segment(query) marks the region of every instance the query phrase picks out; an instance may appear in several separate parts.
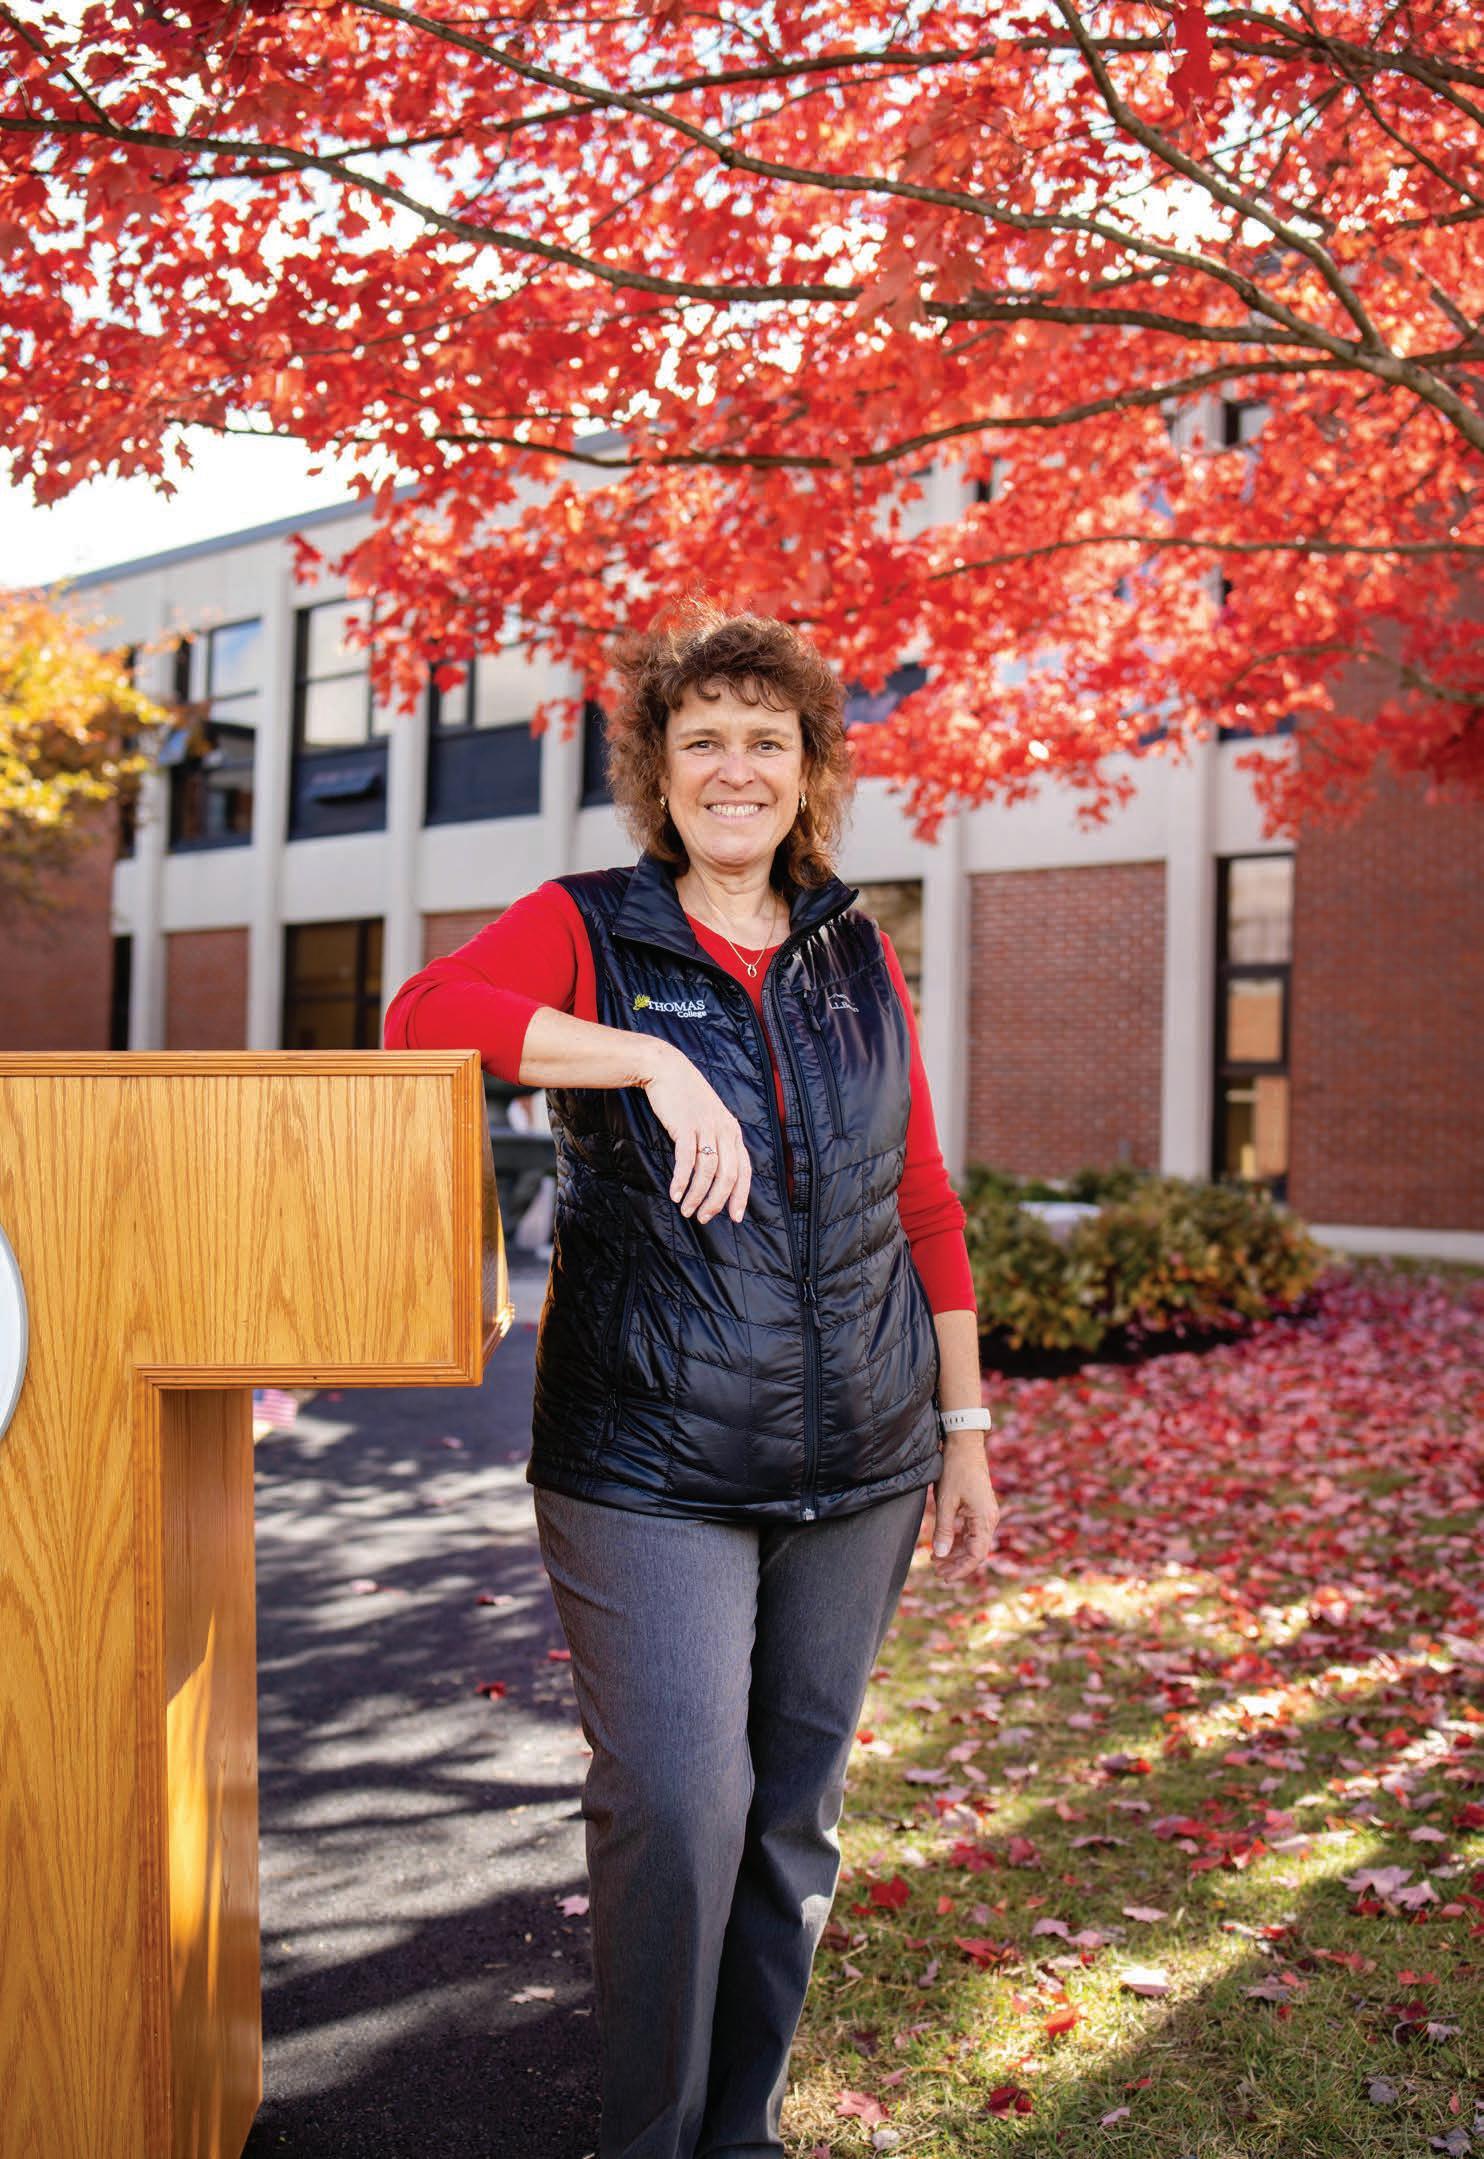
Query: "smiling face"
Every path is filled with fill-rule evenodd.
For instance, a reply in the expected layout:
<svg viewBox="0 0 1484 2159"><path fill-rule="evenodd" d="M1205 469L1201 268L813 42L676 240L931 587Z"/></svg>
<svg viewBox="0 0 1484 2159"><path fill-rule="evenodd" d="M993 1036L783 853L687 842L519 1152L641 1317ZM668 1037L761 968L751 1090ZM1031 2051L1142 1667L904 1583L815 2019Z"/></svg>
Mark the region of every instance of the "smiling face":
<svg viewBox="0 0 1484 2159"><path fill-rule="evenodd" d="M668 714L665 736L668 810L694 865L734 871L768 865L795 820L801 789L807 792L807 762L799 713L746 703L728 687L716 685L722 693L713 700L688 689L679 709Z"/></svg>

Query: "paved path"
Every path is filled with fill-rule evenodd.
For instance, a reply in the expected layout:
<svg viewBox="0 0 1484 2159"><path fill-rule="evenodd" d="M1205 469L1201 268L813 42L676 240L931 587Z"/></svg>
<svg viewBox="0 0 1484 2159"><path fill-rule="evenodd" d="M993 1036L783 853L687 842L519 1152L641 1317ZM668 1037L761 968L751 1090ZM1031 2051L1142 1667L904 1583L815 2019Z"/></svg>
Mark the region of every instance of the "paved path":
<svg viewBox="0 0 1484 2159"><path fill-rule="evenodd" d="M546 1270L511 1269L519 1324L491 1360L483 1388L321 1393L256 1449L265 2098L244 2151L256 2159L586 2159L596 2144L595 2032L586 1916L563 1914L562 1898L586 1893L580 1790L588 1761L566 1664L547 1657L563 1640L536 1541L527 1461L534 1330ZM493 1702L475 1689L497 1679L509 1690Z"/></svg>

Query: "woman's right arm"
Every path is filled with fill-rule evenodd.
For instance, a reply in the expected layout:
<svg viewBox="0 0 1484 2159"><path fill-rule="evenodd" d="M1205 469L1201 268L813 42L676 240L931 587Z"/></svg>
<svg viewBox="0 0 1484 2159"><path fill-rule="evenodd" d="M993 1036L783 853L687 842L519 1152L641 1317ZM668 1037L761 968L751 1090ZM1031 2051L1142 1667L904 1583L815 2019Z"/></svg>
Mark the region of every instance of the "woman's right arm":
<svg viewBox="0 0 1484 2159"><path fill-rule="evenodd" d="M643 1087L652 1109L676 1146L669 1194L683 1214L707 1223L725 1204L734 1222L742 1219L751 1182L751 1166L740 1124L691 1060L676 1046L640 1032L611 1028L544 1005L533 1011L526 1030L519 1071L519 1079L534 1086Z"/></svg>
<svg viewBox="0 0 1484 2159"><path fill-rule="evenodd" d="M582 918L562 886L549 882L517 900L463 946L428 963L399 988L388 1008L382 1038L387 1049L474 1048L495 1076L532 1087L644 1087L651 1106L676 1145L671 1194L685 1214L707 1221L727 1203L734 1220L740 1220L751 1182L751 1167L738 1122L682 1050L640 1031L611 1027L573 1012L574 1003L595 1009L591 952Z"/></svg>

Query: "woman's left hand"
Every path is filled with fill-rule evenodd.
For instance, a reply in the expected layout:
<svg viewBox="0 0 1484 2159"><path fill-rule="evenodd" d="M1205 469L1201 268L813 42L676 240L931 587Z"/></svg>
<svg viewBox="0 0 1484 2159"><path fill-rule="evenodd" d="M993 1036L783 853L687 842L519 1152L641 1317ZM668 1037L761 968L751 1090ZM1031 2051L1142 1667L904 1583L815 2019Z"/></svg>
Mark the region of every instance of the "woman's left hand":
<svg viewBox="0 0 1484 2159"><path fill-rule="evenodd" d="M945 1439L943 1470L934 1486L932 1563L940 1581L960 1581L980 1570L993 1545L999 1514L999 1504L993 1488L983 1436L978 1432Z"/></svg>

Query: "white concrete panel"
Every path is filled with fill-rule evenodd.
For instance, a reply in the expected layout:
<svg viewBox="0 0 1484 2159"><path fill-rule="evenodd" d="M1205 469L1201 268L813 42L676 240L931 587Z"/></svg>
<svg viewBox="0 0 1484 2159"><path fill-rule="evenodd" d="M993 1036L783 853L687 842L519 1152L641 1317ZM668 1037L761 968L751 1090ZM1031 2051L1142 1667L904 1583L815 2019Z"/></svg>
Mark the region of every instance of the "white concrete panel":
<svg viewBox="0 0 1484 2159"><path fill-rule="evenodd" d="M1218 743L1216 749L1219 777L1214 804L1213 850L1220 856L1266 852L1292 852L1294 843L1291 837L1269 838L1264 836L1260 809L1253 792L1253 774L1237 769L1236 760L1244 752L1259 750L1265 762L1287 763L1295 755L1293 737L1278 737L1259 743L1248 741Z"/></svg>
<svg viewBox="0 0 1484 2159"><path fill-rule="evenodd" d="M1211 1144L1216 863L1211 844L1220 771L1214 742L1194 743L1188 760L1169 764L1165 805L1167 818L1162 1040L1161 1169L1166 1174L1197 1178L1208 1176Z"/></svg>
<svg viewBox="0 0 1484 2159"><path fill-rule="evenodd" d="M424 829L419 836L416 879L421 913L497 911L546 879L577 865L555 857L546 840L546 819L540 815L444 824Z"/></svg>
<svg viewBox="0 0 1484 2159"><path fill-rule="evenodd" d="M419 878L425 812L428 745L427 704L424 699L413 714L397 716L391 729L388 747L387 817L388 880L385 893L382 959L382 1013L396 988L422 965L424 940Z"/></svg>
<svg viewBox="0 0 1484 2159"><path fill-rule="evenodd" d="M1387 1255L1457 1261L1484 1266L1484 1233L1463 1230L1443 1231L1357 1225L1308 1224L1310 1233L1317 1242L1343 1253Z"/></svg>
<svg viewBox="0 0 1484 2159"><path fill-rule="evenodd" d="M254 876L254 848L211 848L197 853L166 854L164 858L161 927L167 933L180 930L244 926L250 921Z"/></svg>
<svg viewBox="0 0 1484 2159"><path fill-rule="evenodd" d="M952 1176L961 1173L966 1149L968 1057L967 1021L971 964L969 945L969 886L962 867L966 819L946 818L922 878L923 942L919 1031L925 1071L944 1159Z"/></svg>
<svg viewBox="0 0 1484 2159"><path fill-rule="evenodd" d="M111 899L111 933L116 936L132 934L131 926L139 911L140 901L140 882L136 856L132 855L121 859L114 866Z"/></svg>
<svg viewBox="0 0 1484 2159"><path fill-rule="evenodd" d="M133 892L134 910L129 917L129 932L132 938L128 1034L131 1051L163 1049L165 1038L165 957L163 939L163 889L167 858L165 844L168 831L168 790L164 775L156 770L141 775L136 823Z"/></svg>
<svg viewBox="0 0 1484 2159"><path fill-rule="evenodd" d="M281 889L280 924L385 917L390 870L390 844L385 831L336 836L290 843L283 851Z"/></svg>
<svg viewBox="0 0 1484 2159"><path fill-rule="evenodd" d="M302 591L293 578L287 549L280 547L272 581L261 594L267 722L255 747L253 877L249 905L248 1044L255 1049L280 1048L284 960L283 913L283 867L290 795L295 608L302 603Z"/></svg>
<svg viewBox="0 0 1484 2159"><path fill-rule="evenodd" d="M549 876L569 867L575 870L586 870L635 861L637 851L621 824L617 813L608 803L579 809L574 822L573 858L569 864L558 864L542 873Z"/></svg>
<svg viewBox="0 0 1484 2159"><path fill-rule="evenodd" d="M966 872L1096 865L1161 859L1165 853L1171 766L1167 757L1121 758L1110 761L1110 770L1126 773L1136 788L1128 803L1110 810L1102 824L1083 824L1076 815L1079 799L1067 786L1047 780L1027 800L1013 804L983 804L967 812Z"/></svg>

